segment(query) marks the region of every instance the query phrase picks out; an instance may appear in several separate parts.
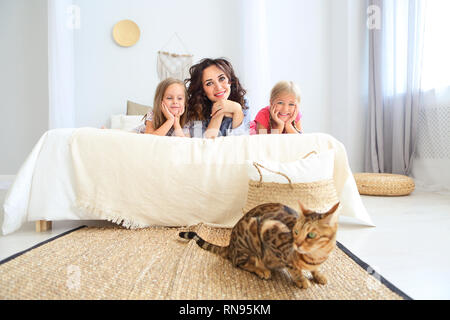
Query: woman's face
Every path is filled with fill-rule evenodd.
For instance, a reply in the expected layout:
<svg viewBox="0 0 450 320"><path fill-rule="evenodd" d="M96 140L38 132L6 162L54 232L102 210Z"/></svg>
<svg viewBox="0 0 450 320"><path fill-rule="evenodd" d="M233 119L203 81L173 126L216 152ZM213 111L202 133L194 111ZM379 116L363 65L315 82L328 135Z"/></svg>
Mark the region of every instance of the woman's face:
<svg viewBox="0 0 450 320"><path fill-rule="evenodd" d="M165 90L162 102L166 105L169 110L169 112L175 116L184 114L185 108L185 90L183 86L179 84L176 83L172 84Z"/></svg>
<svg viewBox="0 0 450 320"><path fill-rule="evenodd" d="M227 100L230 95L231 85L229 80L224 71L214 65L211 65L203 70L202 81L204 91L208 99L214 103L220 100Z"/></svg>
<svg viewBox="0 0 450 320"><path fill-rule="evenodd" d="M291 94L281 94L275 98L273 102L272 100L272 105L275 105L275 113L277 113L278 118L283 121L285 122L294 114L297 103L295 96Z"/></svg>

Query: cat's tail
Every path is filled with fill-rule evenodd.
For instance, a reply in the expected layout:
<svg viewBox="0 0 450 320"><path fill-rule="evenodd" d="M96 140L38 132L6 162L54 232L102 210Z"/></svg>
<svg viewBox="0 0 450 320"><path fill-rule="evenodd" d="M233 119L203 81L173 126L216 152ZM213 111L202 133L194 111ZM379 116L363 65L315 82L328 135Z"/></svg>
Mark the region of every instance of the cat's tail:
<svg viewBox="0 0 450 320"><path fill-rule="evenodd" d="M228 259L228 246L224 247L213 244L206 241L201 238L194 232L180 232L179 235L182 238L187 239L191 239L195 240L198 245L202 248L208 251L210 251L226 259Z"/></svg>

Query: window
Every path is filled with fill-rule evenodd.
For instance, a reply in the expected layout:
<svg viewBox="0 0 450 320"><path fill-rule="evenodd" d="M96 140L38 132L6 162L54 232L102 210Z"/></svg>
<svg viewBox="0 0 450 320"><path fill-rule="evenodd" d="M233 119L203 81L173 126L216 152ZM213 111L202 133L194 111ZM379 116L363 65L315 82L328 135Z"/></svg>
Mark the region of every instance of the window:
<svg viewBox="0 0 450 320"><path fill-rule="evenodd" d="M425 0L426 7L425 20L424 48L423 55L422 84L422 90L427 91L433 89L442 89L450 86L450 21L449 17L450 13L450 1L446 0Z"/></svg>

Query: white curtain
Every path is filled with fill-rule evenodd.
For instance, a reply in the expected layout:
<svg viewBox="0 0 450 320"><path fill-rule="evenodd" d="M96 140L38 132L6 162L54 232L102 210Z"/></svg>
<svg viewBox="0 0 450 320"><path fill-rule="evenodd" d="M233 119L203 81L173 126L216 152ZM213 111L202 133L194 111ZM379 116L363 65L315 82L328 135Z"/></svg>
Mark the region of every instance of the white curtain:
<svg viewBox="0 0 450 320"><path fill-rule="evenodd" d="M370 31L370 90L368 139L366 157L366 171L409 174L413 176L418 186L437 191L450 191L450 43L448 39L450 2L446 0L370 0L370 4L381 9L381 27Z"/></svg>
<svg viewBox="0 0 450 320"><path fill-rule="evenodd" d="M250 113L251 119L255 118L257 112L268 104L269 99L269 95L271 88L268 49L266 0L246 0L240 1L242 10L243 27L242 34L243 62L242 75L240 78L244 85L244 87L247 91L247 96L250 106Z"/></svg>
<svg viewBox="0 0 450 320"><path fill-rule="evenodd" d="M80 27L80 12L79 7L75 6L72 0L48 0L48 61L49 83L49 129L75 127L74 65L74 30Z"/></svg>
<svg viewBox="0 0 450 320"><path fill-rule="evenodd" d="M422 101L421 90L422 68L424 41L424 0L371 0L370 4L381 9L381 21L380 28L371 30L369 41L370 65L369 92L369 117L366 156L366 170L370 172L382 172L406 174L410 173L416 143L418 116Z"/></svg>
<svg viewBox="0 0 450 320"><path fill-rule="evenodd" d="M450 71L450 43L448 39L448 32L450 28L450 22L447 17L450 10L450 0L428 0L426 8L426 21L424 41L424 53L422 85L423 89L423 106L419 111L417 146L412 168L412 173L417 185L432 191L450 191Z"/></svg>

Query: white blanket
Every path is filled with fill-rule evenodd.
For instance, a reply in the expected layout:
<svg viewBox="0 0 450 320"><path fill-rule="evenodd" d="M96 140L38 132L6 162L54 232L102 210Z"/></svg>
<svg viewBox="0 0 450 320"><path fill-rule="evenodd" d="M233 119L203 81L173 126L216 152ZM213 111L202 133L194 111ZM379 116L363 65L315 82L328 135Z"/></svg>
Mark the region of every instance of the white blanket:
<svg viewBox="0 0 450 320"><path fill-rule="evenodd" d="M162 178L152 197L149 189L148 195L150 199L159 199L160 195L167 197L163 190L173 195L171 201L166 203L157 203L148 208L147 213L151 213L151 217L160 219L157 224L174 224L169 213L173 213L174 208L180 209L176 201L185 196L195 194L190 207L184 208L185 212L193 212L194 220L203 221L203 216L194 209L204 195L201 191L208 188L200 183L201 177L200 173L206 172L213 177L223 176L214 162L219 155L223 157L218 164L235 159L258 159L281 160L277 151L281 146L279 141L284 140L283 145L291 145L289 140L293 140L293 146L302 149L300 141L317 142L317 151L336 147L341 157L336 158L340 169L335 172L335 180L342 206L341 215L355 218L365 225L374 225L362 203L348 165L344 146L330 136L322 134L288 135L268 135L219 138L215 140L188 139L119 133L112 130L102 130L105 135L125 134L141 141L151 141L156 144L167 141L173 144L172 159L169 163L183 165L181 154L189 154L197 171L191 172L192 181L178 181L176 175L169 171L170 180ZM45 133L37 143L19 171L6 197L4 204L4 219L2 229L4 236L18 230L26 221L47 220L51 221L72 220L98 220L99 216L75 208L76 198L73 163L69 143L75 129L55 129ZM143 148L142 152L148 154L132 161L153 161L163 166L167 160L163 160L161 156ZM229 190L216 190L213 185L214 193L210 194L218 205L230 205L222 202L222 192L227 196L235 191L238 186L234 186ZM297 160L299 155L304 155L303 151L291 147L284 149L283 161ZM212 221L219 224L232 224L233 217L230 210L222 217L223 221ZM220 150L226 146L232 146L234 152L225 154ZM239 178L237 174L225 178L221 183L230 182L233 178ZM120 166L126 172L130 170L131 163L125 163ZM165 177L168 172L157 171L154 176ZM177 193L170 187L175 180L178 184L176 187ZM127 152L126 146L122 145L122 151ZM243 200L243 195L239 194L239 199ZM240 202L236 200L235 208ZM177 147L182 151L176 152ZM268 147L261 148L262 144ZM176 172L182 171L180 167Z"/></svg>
<svg viewBox="0 0 450 320"><path fill-rule="evenodd" d="M335 161L333 177L338 195L342 201L341 214L359 218L366 222L371 223L370 219L362 204L348 164L345 150L342 144L332 137L324 134L242 136L222 137L213 140L197 139L185 139L132 134L118 131L112 132L95 129L79 129L73 134L71 148L75 174L77 207L101 219L109 220L132 228L153 225L176 226L193 225L201 222L221 227L232 227L241 218L248 189L248 181L246 160L258 161L267 160L286 162L298 160L313 150L319 152L333 149L335 153Z"/></svg>
<svg viewBox="0 0 450 320"><path fill-rule="evenodd" d="M73 172L72 163L69 151L69 139L75 129L54 129L46 132L38 141L17 174L15 179L7 194L3 205L4 211L4 217L2 231L4 235L9 234L19 229L25 222L41 220L55 221L68 220L92 220L96 218L74 208L75 198L73 183Z"/></svg>

